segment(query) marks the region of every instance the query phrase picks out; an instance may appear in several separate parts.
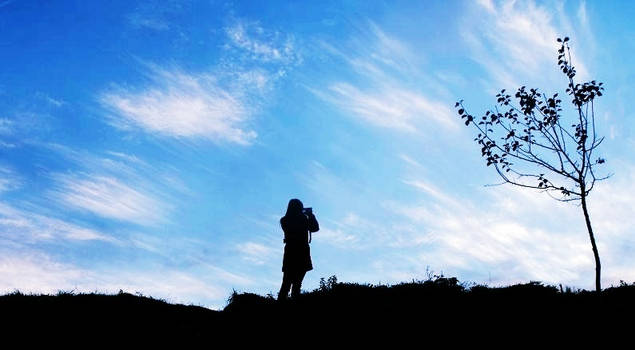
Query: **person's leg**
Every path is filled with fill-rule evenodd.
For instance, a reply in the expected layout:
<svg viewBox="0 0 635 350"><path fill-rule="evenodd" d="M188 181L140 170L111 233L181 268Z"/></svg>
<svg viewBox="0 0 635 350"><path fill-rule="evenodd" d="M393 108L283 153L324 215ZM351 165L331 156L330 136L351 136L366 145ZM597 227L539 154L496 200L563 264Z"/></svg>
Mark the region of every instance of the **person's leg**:
<svg viewBox="0 0 635 350"><path fill-rule="evenodd" d="M291 291L292 298L296 298L300 295L303 278L305 277L306 271L298 271L295 275L294 282L293 280L292 287L292 293Z"/></svg>
<svg viewBox="0 0 635 350"><path fill-rule="evenodd" d="M283 278L281 287L278 296L278 300L286 300L292 284L292 273L288 272L283 272Z"/></svg>

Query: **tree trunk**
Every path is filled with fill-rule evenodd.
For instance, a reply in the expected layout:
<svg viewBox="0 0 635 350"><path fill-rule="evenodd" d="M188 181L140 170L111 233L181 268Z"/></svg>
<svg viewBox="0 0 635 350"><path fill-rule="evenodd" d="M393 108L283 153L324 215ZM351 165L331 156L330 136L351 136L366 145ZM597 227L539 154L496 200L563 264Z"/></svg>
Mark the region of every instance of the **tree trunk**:
<svg viewBox="0 0 635 350"><path fill-rule="evenodd" d="M601 266L600 259L592 228L588 211L586 201L586 196L584 193L585 188L582 188L581 202L586 224L594 255L596 268L595 282L596 288L596 292L599 293L601 292Z"/></svg>

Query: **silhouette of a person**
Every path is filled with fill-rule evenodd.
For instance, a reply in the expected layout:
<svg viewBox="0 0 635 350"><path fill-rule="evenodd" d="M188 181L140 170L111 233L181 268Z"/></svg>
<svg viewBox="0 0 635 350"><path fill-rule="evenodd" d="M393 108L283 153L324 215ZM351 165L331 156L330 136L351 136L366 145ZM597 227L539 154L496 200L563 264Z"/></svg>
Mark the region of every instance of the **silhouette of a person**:
<svg viewBox="0 0 635 350"><path fill-rule="evenodd" d="M302 202L298 199L290 199L285 216L279 220L284 234L284 243L285 243L282 269L283 273L283 278L281 287L278 296L278 300L284 300L287 298L290 288L292 297L295 298L299 296L301 291L301 285L307 271L309 271L313 269L310 253L309 238L310 232L317 232L320 226L310 208L304 208Z"/></svg>

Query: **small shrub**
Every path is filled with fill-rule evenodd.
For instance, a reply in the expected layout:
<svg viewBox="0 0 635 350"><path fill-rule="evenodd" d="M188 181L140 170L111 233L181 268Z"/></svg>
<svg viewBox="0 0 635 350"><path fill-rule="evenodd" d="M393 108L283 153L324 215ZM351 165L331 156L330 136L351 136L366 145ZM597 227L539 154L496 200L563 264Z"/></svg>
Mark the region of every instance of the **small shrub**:
<svg viewBox="0 0 635 350"><path fill-rule="evenodd" d="M331 275L326 281L324 277L320 278L319 286L319 290L322 292L327 292L333 289L333 287L338 283L337 278L335 275Z"/></svg>

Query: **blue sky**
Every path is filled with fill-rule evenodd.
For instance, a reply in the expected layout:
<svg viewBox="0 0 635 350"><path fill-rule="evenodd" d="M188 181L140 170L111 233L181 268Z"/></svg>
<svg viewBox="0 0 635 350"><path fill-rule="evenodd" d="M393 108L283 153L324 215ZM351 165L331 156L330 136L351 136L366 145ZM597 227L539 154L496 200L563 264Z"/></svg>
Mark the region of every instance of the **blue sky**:
<svg viewBox="0 0 635 350"><path fill-rule="evenodd" d="M598 185L590 197L591 215L602 260L604 286L635 280L633 195L635 191L634 118L626 103L634 100L632 56L635 52L635 5L629 1L556 1L536 2L460 1L442 2L388 1L307 2L155 1L61 1L0 0L0 291L55 293L60 290L139 293L178 302L222 308L232 290L276 294L281 280L282 233L277 222L290 198L299 198L314 209L321 226L311 245L315 269L305 278L304 290L316 289L320 278L335 275L343 282L392 283L425 278L427 270L472 282L499 285L535 280L593 289L595 264L579 206L557 202L542 193L504 186L484 187L500 181L493 170L485 166L471 130L463 126L453 107L460 98L475 115L493 106L496 92L525 85L563 94L566 82L556 66L557 36L569 36L580 80L600 79L606 86L605 95L597 100L598 133L607 137L600 153L608 160L603 171L615 175Z"/></svg>

